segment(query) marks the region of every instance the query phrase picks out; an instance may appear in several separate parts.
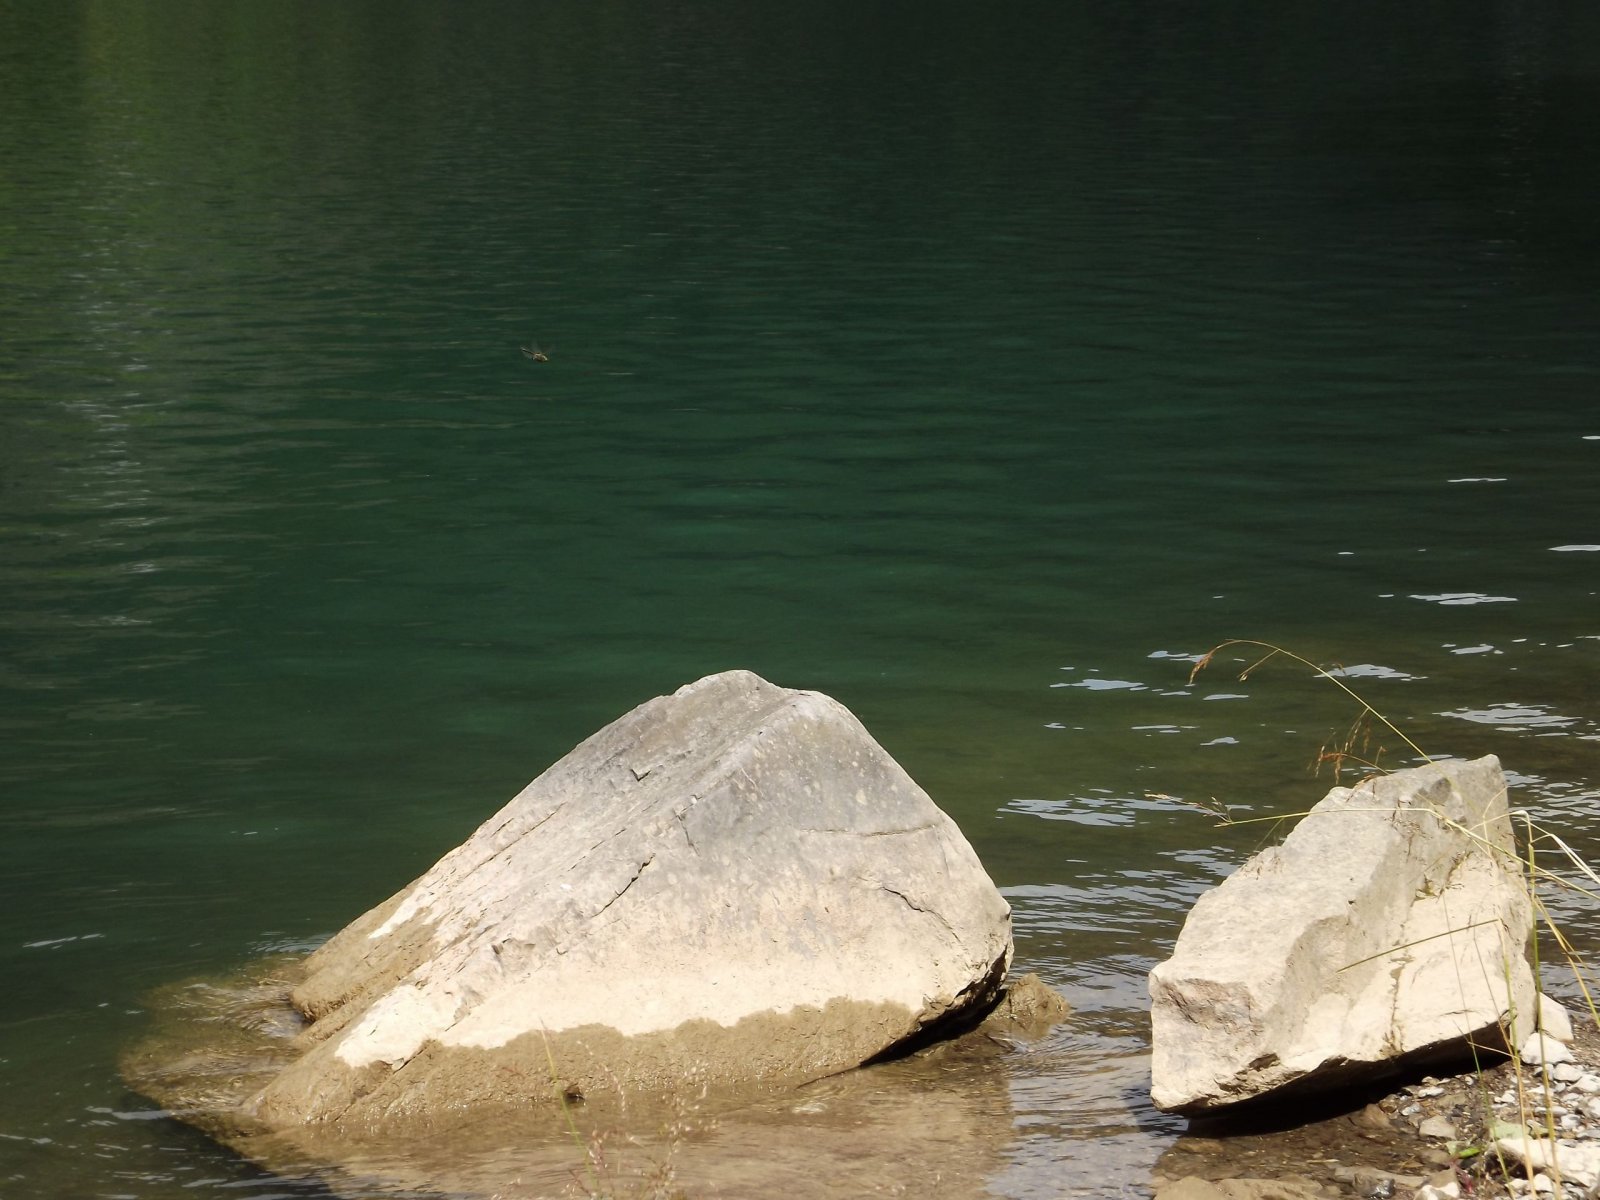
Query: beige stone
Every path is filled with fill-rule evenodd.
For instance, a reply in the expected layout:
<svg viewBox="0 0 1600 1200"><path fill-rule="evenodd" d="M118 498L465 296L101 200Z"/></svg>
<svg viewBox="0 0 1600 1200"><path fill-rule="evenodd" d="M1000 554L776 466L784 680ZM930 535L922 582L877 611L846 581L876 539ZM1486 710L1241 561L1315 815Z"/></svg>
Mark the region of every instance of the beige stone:
<svg viewBox="0 0 1600 1200"><path fill-rule="evenodd" d="M1584 1189L1594 1188L1600 1181L1600 1145L1563 1145L1548 1139L1529 1136L1501 1137L1493 1143L1497 1152L1533 1171L1557 1173L1565 1184Z"/></svg>
<svg viewBox="0 0 1600 1200"><path fill-rule="evenodd" d="M1193 906L1171 957L1152 970L1152 1094L1157 1107L1190 1115L1221 1110L1256 1097L1339 1087L1392 1071L1398 1061L1440 1061L1465 1054L1469 1040L1503 1045L1502 1025L1531 1032L1538 999L1526 953L1532 908L1517 872L1503 773L1493 756L1472 762L1444 761L1332 790L1278 846L1263 851Z"/></svg>
<svg viewBox="0 0 1600 1200"><path fill-rule="evenodd" d="M1550 997L1541 993L1538 999L1538 1027L1540 1031L1562 1043L1572 1043L1574 1034L1570 1016L1564 1006Z"/></svg>

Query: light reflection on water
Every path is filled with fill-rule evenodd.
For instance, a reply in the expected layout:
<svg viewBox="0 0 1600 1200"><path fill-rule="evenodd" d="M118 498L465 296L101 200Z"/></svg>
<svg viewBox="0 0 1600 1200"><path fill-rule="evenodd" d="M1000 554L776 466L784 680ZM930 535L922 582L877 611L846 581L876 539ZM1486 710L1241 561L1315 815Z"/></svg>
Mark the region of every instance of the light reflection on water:
<svg viewBox="0 0 1600 1200"><path fill-rule="evenodd" d="M1019 959L1072 999L1077 1017L1041 1045L974 1070L990 1191L1011 1197L1133 1190L1174 1126L1148 1110L1144 979L1196 896L1273 835L1270 825L1219 828L1209 809L1256 816L1302 811L1335 779L1312 768L1325 746L1405 766L1414 752L1384 729L1350 738L1355 709L1329 680L1237 648L1188 681L1203 652L1229 635L1260 634L1327 665L1430 754L1502 754L1521 804L1591 858L1600 847L1595 765L1597 348L1589 132L1561 122L1595 107L1589 36L1486 10L1425 30L1404 11L1219 22L1205 7L1148 21L1086 6L913 29L806 3L739 22L705 22L686 9L480 6L447 18L360 2L320 10L0 4L3 289L0 319L0 1173L0 1193L318 1195L261 1175L125 1093L112 1068L150 987L311 945L419 873L548 762L630 706L711 670L738 665L840 697L959 821L1015 907ZM1595 942L1592 904L1559 894L1551 906L1581 945ZM558 1143L537 1186L572 1182ZM522 358L531 330L551 361Z"/></svg>

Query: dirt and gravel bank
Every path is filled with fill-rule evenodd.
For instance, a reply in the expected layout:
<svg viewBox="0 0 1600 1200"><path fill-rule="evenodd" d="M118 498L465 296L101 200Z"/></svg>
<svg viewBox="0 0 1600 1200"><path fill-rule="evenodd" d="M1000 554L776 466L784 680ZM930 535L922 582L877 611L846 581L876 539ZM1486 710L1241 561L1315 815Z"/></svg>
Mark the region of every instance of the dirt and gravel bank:
<svg viewBox="0 0 1600 1200"><path fill-rule="evenodd" d="M1600 1036L1592 1021L1576 1021L1567 1061L1518 1065L1503 1057L1477 1071L1424 1079L1385 1095L1289 1128L1226 1133L1197 1126L1159 1159L1152 1180L1159 1200L1344 1200L1352 1195L1367 1200L1445 1200L1463 1197L1486 1200L1536 1192L1573 1197L1594 1195L1600 1170ZM1539 1151L1549 1145L1556 1147L1557 1165L1540 1168ZM1532 1145L1533 1166L1518 1160L1512 1146Z"/></svg>

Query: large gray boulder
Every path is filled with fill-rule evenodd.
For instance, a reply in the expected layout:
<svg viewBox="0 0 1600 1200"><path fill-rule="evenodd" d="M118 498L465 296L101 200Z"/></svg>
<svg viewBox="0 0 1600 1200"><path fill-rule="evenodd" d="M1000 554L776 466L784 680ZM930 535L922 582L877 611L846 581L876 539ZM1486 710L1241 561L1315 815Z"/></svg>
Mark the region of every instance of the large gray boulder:
<svg viewBox="0 0 1600 1200"><path fill-rule="evenodd" d="M243 1105L244 1114L271 1130L324 1121L378 1128L406 1118L550 1101L553 1092L592 1099L757 1080L809 1080L852 1067L986 1008L997 996L1011 956L1010 913L962 834L842 705L818 693L781 689L746 671L711 676L642 705L577 746L413 884L353 923L310 957L292 1002L309 1023L296 1040L293 1060Z"/></svg>
<svg viewBox="0 0 1600 1200"><path fill-rule="evenodd" d="M1261 1096L1292 1097L1467 1054L1469 1042L1498 1047L1533 1030L1539 1000L1526 952L1532 922L1530 901L1517 867L1504 775L1493 756L1470 762L1446 761L1370 779L1353 788L1335 788L1304 817L1281 845L1263 851L1200 899L1188 916L1171 957L1152 970L1152 1098L1159 1109L1190 1115L1213 1113Z"/></svg>

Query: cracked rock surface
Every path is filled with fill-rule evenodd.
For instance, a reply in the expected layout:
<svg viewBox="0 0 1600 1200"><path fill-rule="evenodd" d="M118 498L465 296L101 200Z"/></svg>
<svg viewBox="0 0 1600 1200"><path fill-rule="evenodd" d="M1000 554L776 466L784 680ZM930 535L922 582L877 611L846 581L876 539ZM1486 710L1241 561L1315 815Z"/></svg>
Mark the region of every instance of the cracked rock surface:
<svg viewBox="0 0 1600 1200"><path fill-rule="evenodd" d="M415 882L347 927L292 972L292 1004L305 1026L285 1044L281 1069L238 1100L234 1127L270 1132L315 1125L373 1129L567 1097L595 1102L681 1088L814 1079L854 1066L986 1009L998 993L1011 957L1010 911L958 829L842 705L818 693L779 688L746 671L708 677L644 704L578 745Z"/></svg>

